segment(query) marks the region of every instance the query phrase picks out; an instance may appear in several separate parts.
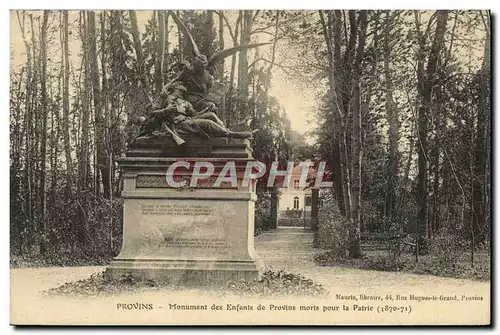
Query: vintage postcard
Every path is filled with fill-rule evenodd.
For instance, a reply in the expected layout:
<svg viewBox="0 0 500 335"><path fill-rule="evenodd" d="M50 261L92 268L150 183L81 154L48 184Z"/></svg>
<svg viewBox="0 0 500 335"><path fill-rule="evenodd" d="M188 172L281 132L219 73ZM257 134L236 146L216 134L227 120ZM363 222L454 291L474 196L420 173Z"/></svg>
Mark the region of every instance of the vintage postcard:
<svg viewBox="0 0 500 335"><path fill-rule="evenodd" d="M491 13L487 10L246 10L10 10L10 323L18 325L491 325L491 282Z"/></svg>

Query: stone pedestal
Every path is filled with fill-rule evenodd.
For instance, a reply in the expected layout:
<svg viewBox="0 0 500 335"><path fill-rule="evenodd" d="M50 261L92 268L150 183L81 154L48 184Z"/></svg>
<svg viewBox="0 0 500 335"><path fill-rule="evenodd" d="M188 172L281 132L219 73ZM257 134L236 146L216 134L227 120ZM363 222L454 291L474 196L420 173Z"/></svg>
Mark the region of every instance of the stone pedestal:
<svg viewBox="0 0 500 335"><path fill-rule="evenodd" d="M155 141L139 142L132 145L126 157L119 160L124 183L122 195L124 203L123 242L121 251L106 270L106 275L113 278L130 275L138 279L145 279L182 285L218 283L243 279L247 280L260 279L262 266L255 253L254 246L254 206L256 198L254 181L244 188L241 182L247 162L254 161L248 141L219 139L192 144L193 148L179 148L166 138ZM194 187L175 188L168 184L166 178L167 170L170 165L181 160L190 162L191 168L177 168L173 179L189 181L192 177L193 166L196 161L212 162L216 172L211 179L203 179ZM228 161L234 161L238 175L238 185L234 186L225 182L218 187L213 185L218 173ZM183 152L192 154L187 157Z"/></svg>

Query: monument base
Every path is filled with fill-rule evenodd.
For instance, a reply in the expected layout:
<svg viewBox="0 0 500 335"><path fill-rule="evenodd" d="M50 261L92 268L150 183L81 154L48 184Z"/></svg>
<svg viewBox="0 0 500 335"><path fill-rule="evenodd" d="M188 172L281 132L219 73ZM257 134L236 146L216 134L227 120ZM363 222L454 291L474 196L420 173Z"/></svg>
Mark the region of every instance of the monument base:
<svg viewBox="0 0 500 335"><path fill-rule="evenodd" d="M121 251L106 269L105 275L115 279L125 276L131 276L138 280L148 280L182 286L191 285L223 284L231 281L260 279L263 267L254 251L254 217L256 196L254 181L246 185L240 185L247 162L252 161L251 150L246 142L226 144L215 141L208 144L212 151L202 158L201 147L197 158L166 158L160 154L166 149L147 143L136 146L131 155L119 160L124 182L122 196L124 204L123 242ZM190 187L175 188L168 184L166 178L167 168L179 160L184 160L192 163L190 168L180 168L174 179L189 181L193 177L193 162L201 161L212 163L215 167L215 175ZM238 175L236 185L226 183L215 187L214 179L228 161L234 162ZM216 157L211 156L215 151L219 153ZM226 157L221 157L224 152Z"/></svg>
<svg viewBox="0 0 500 335"><path fill-rule="evenodd" d="M259 280L261 276L263 266L260 260L243 262L231 261L199 261L153 260L136 260L124 261L114 260L110 266L106 269L106 275L112 278L119 278L125 276L131 276L135 279L140 280L152 280L158 283L173 284L177 286L193 286L219 284L244 280L246 281Z"/></svg>

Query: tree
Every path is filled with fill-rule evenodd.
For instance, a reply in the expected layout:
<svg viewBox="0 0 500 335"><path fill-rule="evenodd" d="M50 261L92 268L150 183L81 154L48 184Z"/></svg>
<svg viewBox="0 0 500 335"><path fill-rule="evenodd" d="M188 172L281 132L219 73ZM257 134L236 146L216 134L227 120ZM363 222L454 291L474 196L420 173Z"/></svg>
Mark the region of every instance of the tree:
<svg viewBox="0 0 500 335"><path fill-rule="evenodd" d="M472 236L472 243L475 247L476 242L484 243L486 236L486 232L485 217L487 192L485 188L488 184L485 178L488 173L486 161L488 156L486 152L490 137L487 122L488 116L490 112L490 89L491 57L490 52L491 44L490 21L489 12L485 15L481 14L485 28L484 51L483 60L478 78L481 82L479 92L479 107L477 112L475 141L474 146L473 192L472 193L472 209L473 219L471 232Z"/></svg>
<svg viewBox="0 0 500 335"><path fill-rule="evenodd" d="M362 121L360 77L361 77L361 65L364 55L364 51L366 38L367 24L367 11L360 11L358 19L359 27L350 26L352 30L357 30L358 36L358 45L355 58L352 80L353 98L351 110L353 115L352 117L353 121L352 160L351 176L352 176L351 216L353 220L353 229L351 229L352 234L350 237L350 246L349 253L351 257L361 257L361 249L360 245L361 237L360 233L361 229L361 214L362 198L361 194L362 178L362 169L361 169L363 157L362 140Z"/></svg>
<svg viewBox="0 0 500 335"><path fill-rule="evenodd" d="M420 101L420 105L418 109L418 138L419 142L418 149L418 189L417 193L418 219L418 244L419 253L425 253L427 250L428 224L427 219L427 172L428 139L427 140L428 119L432 101L432 93L435 82L436 71L440 53L443 46L448 15L448 11L443 10L436 13L436 28L425 71L420 73L418 85L418 90ZM418 33L420 34L419 20L417 12L415 12Z"/></svg>
<svg viewBox="0 0 500 335"><path fill-rule="evenodd" d="M238 69L238 85L240 96L241 101L247 100L249 95L249 86L250 84L248 72L248 50L243 50L239 52ZM243 10L241 16L242 14L242 27L240 33L240 45L250 44L251 40L251 34L253 22L252 16L253 10ZM243 106L239 107L243 109Z"/></svg>
<svg viewBox="0 0 500 335"><path fill-rule="evenodd" d="M109 199L111 192L109 164L108 163L109 159L105 147L105 122L104 124L105 117L103 114L103 106L101 94L101 87L99 79L99 75L96 43L97 39L95 25L95 13L92 11L88 11L88 53L90 60L90 73L92 84L92 88L94 111L95 123L96 151L98 170L100 173L100 179L98 174L97 176L97 180L101 179L103 187L103 192L104 198Z"/></svg>
<svg viewBox="0 0 500 335"><path fill-rule="evenodd" d="M386 96L386 101L385 105L389 127L389 154L387 178L387 187L385 203L385 213L389 222L392 222L393 213L396 206L396 192L395 188L398 182L398 176L399 154L398 150L399 130L399 121L398 112L394 103L393 90L393 83L391 71L391 52L390 43L392 35L391 30L394 19L398 14L397 12L390 13L390 11L386 11L385 14L383 37L383 50L384 76Z"/></svg>
<svg viewBox="0 0 500 335"><path fill-rule="evenodd" d="M159 31L157 43L157 52L155 64L155 88L157 96L161 92L163 85L163 81L162 83L163 76L162 72L163 68L163 64L165 48L165 19L163 10L157 11L158 25L158 31Z"/></svg>
<svg viewBox="0 0 500 335"><path fill-rule="evenodd" d="M219 49L222 50L225 48L224 31L224 16L220 10L219 12L217 12L219 20L218 19L219 30L218 34L219 44ZM226 120L226 111L225 102L226 100L225 93L221 100L221 102L219 108L221 120ZM219 67L219 71L218 78L221 83L223 83L225 79L225 62L226 61L222 60Z"/></svg>
<svg viewBox="0 0 500 335"><path fill-rule="evenodd" d="M325 37L327 41L328 56L330 67L329 82L333 105L336 133L339 137L338 144L334 142L333 148L338 154L340 169L333 173L341 179L343 204L343 212L347 220L351 222L348 247L350 257L359 257L361 253L360 246L361 214L361 192L363 151L362 146L362 118L360 82L368 22L367 11L360 11L357 18L355 11L349 11L349 37L345 39L342 38L342 21L346 27L347 22L342 20L342 16L340 11L329 12L327 21L320 12L321 23ZM341 51L344 41L345 53L342 58ZM353 92L352 96L348 96L345 92ZM348 125L348 120L352 120L352 126ZM336 190L340 194L340 187Z"/></svg>
<svg viewBox="0 0 500 335"><path fill-rule="evenodd" d="M329 93L331 97L331 102L333 114L331 118L334 131L331 137L332 163L332 172L334 176L334 186L340 210L344 216L350 215L348 192L346 181L346 163L344 154L345 152L344 128L345 128L343 116L340 111L340 109L337 92L337 79L335 75L339 73L338 70L340 59L340 46L338 45L334 48L335 35L337 38L335 44L341 43L337 39L340 38L340 22L337 22L333 27L334 13L331 11L328 12L328 19L326 20L322 11L319 11L323 34L327 48L328 64Z"/></svg>
<svg viewBox="0 0 500 335"><path fill-rule="evenodd" d="M49 11L43 11L43 19L40 44L40 55L42 67L41 68L41 89L42 125L41 154L40 190L39 192L41 197L40 204L40 253L43 255L46 249L45 243L46 225L47 216L46 209L46 164L47 140L47 125L48 107L47 76L47 37L48 25Z"/></svg>
<svg viewBox="0 0 500 335"><path fill-rule="evenodd" d="M70 123L69 116L70 108L69 104L70 74L69 47L69 27L68 12L66 9L63 13L63 36L62 40L63 58L63 106L63 141L66 165L66 174L67 178L66 183L66 197L69 197L73 175L73 166L71 154L70 129L69 125Z"/></svg>
<svg viewBox="0 0 500 335"><path fill-rule="evenodd" d="M131 33L133 37L134 45L136 56L137 72L140 78L144 98L143 98L146 103L153 104L152 96L151 98L150 93L150 88L146 74L145 67L145 59L143 54L143 50L140 38L139 33L136 15L135 11L131 10L130 9L129 14L131 25ZM115 24L118 29L118 34L122 28L119 22L119 17L115 15ZM161 79L156 73L155 78L156 86ZM155 71L161 71L161 65L159 67L155 67ZM121 40L121 36L120 34L115 37ZM161 64L162 60L158 60Z"/></svg>

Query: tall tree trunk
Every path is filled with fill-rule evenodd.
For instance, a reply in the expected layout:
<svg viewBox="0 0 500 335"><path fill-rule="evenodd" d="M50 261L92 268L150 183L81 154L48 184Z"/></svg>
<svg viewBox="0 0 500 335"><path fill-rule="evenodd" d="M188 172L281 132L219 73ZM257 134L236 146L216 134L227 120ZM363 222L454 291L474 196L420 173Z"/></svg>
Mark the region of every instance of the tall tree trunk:
<svg viewBox="0 0 500 335"><path fill-rule="evenodd" d="M28 237L30 246L35 243L35 234L38 227L35 227L37 215L37 203L35 200L37 196L36 183L36 175L38 158L37 156L38 144L37 137L39 116L37 112L38 108L38 84L40 80L40 75L39 71L40 67L40 61L38 56L37 58L37 44L35 36L35 27L33 17L30 13L31 45L33 49L33 71L32 80L30 85L31 89L30 119L28 121L30 125L29 134L28 150L28 155L30 159L26 168L29 170L28 197L29 204L28 207L30 209L29 214L29 219L32 230Z"/></svg>
<svg viewBox="0 0 500 335"><path fill-rule="evenodd" d="M162 79L163 77L162 73L163 69L164 54L165 48L165 24L164 11L158 9L157 13L158 23L158 28L159 32L158 36L156 53L155 66L155 76L154 74L155 81L155 85L156 95L159 95L163 87L163 83Z"/></svg>
<svg viewBox="0 0 500 335"><path fill-rule="evenodd" d="M437 22L436 29L430 52L423 82L419 83L419 93L421 101L418 111L418 137L419 141L418 150L418 173L417 196L418 247L420 255L427 252L427 241L428 233L427 210L428 206L427 201L427 169L428 141L427 137L428 127L428 118L432 100L432 90L435 83L435 75L440 52L443 46L448 14L447 10L437 11Z"/></svg>
<svg viewBox="0 0 500 335"><path fill-rule="evenodd" d="M488 172L486 169L486 146L490 139L486 125L486 120L490 112L490 80L491 64L490 66L491 57L490 53L491 47L491 42L489 26L489 14L487 17L485 41L483 60L482 66L480 72L480 103L477 114L477 125L475 137L474 152L473 184L472 201L473 226L471 232L475 237L476 243L480 243L485 241L487 227L485 227L485 199L486 189L485 177Z"/></svg>
<svg viewBox="0 0 500 335"><path fill-rule="evenodd" d="M212 10L207 10L206 13L206 18L204 24L204 30L206 38L203 42L203 47L201 51L204 54L208 56L208 55L212 55L214 52L213 47L213 43L216 37L214 34L214 21L213 17L214 11Z"/></svg>
<svg viewBox="0 0 500 335"><path fill-rule="evenodd" d="M439 217L440 209L440 174L441 166L440 162L441 148L443 144L440 135L445 133L445 124L442 109L441 111L442 99L443 99L441 85L438 84L434 89L435 100L434 107L432 110L432 116L434 132L432 148L430 150L430 173L432 176L432 210L428 219L428 238L431 239L433 235L437 231L440 219Z"/></svg>
<svg viewBox="0 0 500 335"><path fill-rule="evenodd" d="M374 51L371 58L365 60L364 68L371 67L370 71L368 73L368 78L362 81L365 83L365 88L363 91L364 99L361 103L362 116L362 148L367 141L367 138L376 126L371 120L375 117L373 112L372 103L373 93L377 88L379 76L378 66L379 62L379 44L384 35L380 32L382 12L378 11L371 14L370 20L372 23L371 31L373 32L370 49ZM361 216L361 232L370 233L370 217L366 217L362 211ZM367 161L363 159L361 171L364 176L367 165ZM365 182L366 178L363 178L362 182Z"/></svg>
<svg viewBox="0 0 500 335"><path fill-rule="evenodd" d="M40 188L40 247L40 253L44 256L46 249L45 241L46 237L46 180L46 170L47 124L48 108L47 85L47 41L48 23L49 11L45 10L43 14L43 19L40 44L41 68L41 91L42 123L41 153Z"/></svg>
<svg viewBox="0 0 500 335"><path fill-rule="evenodd" d="M239 11L238 17L236 21L233 39L233 47L239 46L238 39L240 27L243 17L243 11ZM231 65L230 80L230 91L231 93L234 88L234 81L236 69L236 54L233 54L232 57Z"/></svg>
<svg viewBox="0 0 500 335"><path fill-rule="evenodd" d="M39 150L40 140L40 124L42 117L40 114L41 108L41 101L40 92L38 85L41 84L41 54L40 41L37 41L35 32L37 31L41 32L41 23L38 19L38 27L35 27L33 20L33 15L30 15L30 20L32 36L31 35L33 50L34 74L32 108L33 126L33 134L31 146L32 154L32 171L31 175L32 181L32 190L33 222L34 226L40 219L40 201L38 201L41 197L39 193L40 189L39 179L41 167L40 165L41 159ZM33 231L39 233L39 227Z"/></svg>
<svg viewBox="0 0 500 335"><path fill-rule="evenodd" d="M238 71L238 87L240 94L240 98L244 104L248 98L249 94L249 89L250 81L249 83L248 64L248 54L247 50L243 50L239 52ZM243 19L242 21L243 25L241 30L240 43L242 45L250 44L251 33L252 29L252 10L243 10Z"/></svg>
<svg viewBox="0 0 500 335"><path fill-rule="evenodd" d="M89 159L90 153L89 149L90 145L90 138L89 124L90 116L90 93L88 89L92 87L90 78L88 44L88 34L86 22L86 11L80 11L80 34L82 42L83 58L83 87L80 88L82 92L82 104L81 127L81 136L79 148L79 171L80 173L78 187L78 210L79 222L75 222L74 226L76 237L76 246L83 247L85 243L87 222L87 213L88 203L87 205L89 183L90 165Z"/></svg>
<svg viewBox="0 0 500 335"><path fill-rule="evenodd" d="M169 50L170 43L169 34L170 36L169 23L170 11L166 10L164 16L165 37L164 48L164 57L163 70L162 68L163 74L163 79L162 77L163 82L167 82L167 71L165 71L165 67L170 63L170 59Z"/></svg>
<svg viewBox="0 0 500 335"><path fill-rule="evenodd" d="M184 56L183 39L182 37L183 35L181 31L181 29L178 25L177 31L178 35L178 42L179 58L179 62L183 62L184 60ZM178 18L181 19L181 12L179 11L176 12Z"/></svg>
<svg viewBox="0 0 500 335"><path fill-rule="evenodd" d="M73 178L73 169L71 153L71 149L69 125L69 81L70 73L69 50L69 27L68 12L66 9L63 13L63 62L64 66L63 81L63 136L66 167L66 200L69 197Z"/></svg>
<svg viewBox="0 0 500 335"><path fill-rule="evenodd" d="M398 147L398 142L399 122L397 110L395 107L393 95L393 86L390 66L391 58L390 42L391 36L391 16L389 11L386 11L386 17L384 29L383 55L386 96L386 110L389 127L389 157L387 179L387 184L385 202L385 215L388 221L391 222L393 216L393 212L396 206L396 198L395 185L397 185L398 175L399 156Z"/></svg>
<svg viewBox="0 0 500 335"><path fill-rule="evenodd" d="M272 71L275 64L276 58L276 51L278 39L279 25L280 12L281 11L277 10L276 13L275 32L274 30L273 41L271 51L271 61L267 70L266 80L264 90L266 97L268 94L271 83L272 75Z"/></svg>
<svg viewBox="0 0 500 335"><path fill-rule="evenodd" d="M113 125L115 121L109 108L109 100L107 71L106 69L108 65L106 62L108 53L106 51L109 46L106 37L106 13L102 11L100 15L101 33L101 68L102 88L101 93L104 116L106 125L105 126L106 129L104 139L105 143L105 147L108 153L109 184L111 188L110 191L110 211L113 212L113 184L115 172L113 168L114 157L113 142ZM114 239L113 232L114 228L113 221L113 215L109 215L109 241L108 252L113 252L114 248Z"/></svg>
<svg viewBox="0 0 500 335"><path fill-rule="evenodd" d="M341 35L342 27L342 15L341 11L335 10L330 18L332 25L333 55L334 70L333 73L335 80L334 108L337 112L337 119L336 124L338 129L339 139L339 159L341 171L342 185L345 213L346 220L350 220L351 216L351 186L349 169L348 138L347 119L348 115L347 113L348 109L344 102L343 93L344 90L340 88L340 83L343 83L345 78L344 72L347 71L343 66L341 51L342 39Z"/></svg>
<svg viewBox="0 0 500 335"><path fill-rule="evenodd" d="M169 47L170 43L169 38L169 23L170 11L166 11L164 15L165 27L165 33L164 54L166 58L169 54Z"/></svg>
<svg viewBox="0 0 500 335"><path fill-rule="evenodd" d="M80 33L82 37L83 61L83 87L81 88L82 92L82 107L81 126L80 153L79 158L80 166L79 170L80 174L79 181L80 181L80 191L85 192L88 187L89 161L89 113L90 115L89 106L89 94L88 87L90 86L88 80L89 76L89 69L87 33L87 27L85 23L85 11L80 11Z"/></svg>
<svg viewBox="0 0 500 335"><path fill-rule="evenodd" d="M224 32L224 17L222 13L219 13L218 27L219 29L218 34L219 44L219 48L220 50L224 50L225 45ZM220 63L218 77L221 83L224 81L225 65L225 63L224 58Z"/></svg>
<svg viewBox="0 0 500 335"><path fill-rule="evenodd" d="M130 10L129 15L131 23L131 33L133 38L134 44L134 48L136 53L137 61L137 69L142 87L144 98L145 103L150 103L148 104L153 105L153 100L150 94L150 86L146 75L145 66L145 61L141 43L137 20L136 13L134 10ZM115 19L119 21L119 18Z"/></svg>
<svg viewBox="0 0 500 335"><path fill-rule="evenodd" d="M218 30L219 48L220 50L224 50L225 45L224 34L224 17L220 10L218 17L219 18L218 22L219 32ZM226 124L226 95L225 92L221 99L219 106L219 112L221 120ZM224 82L225 67L225 63L224 58L220 63L219 68L218 77L221 84L225 83Z"/></svg>
<svg viewBox="0 0 500 335"><path fill-rule="evenodd" d="M232 112L234 109L234 87L235 83L236 63L236 54L233 54L231 58L231 68L229 82L229 109L230 107ZM236 21L234 33L233 38L233 47L239 45L238 40L239 33L240 27L243 17L242 11L239 11L238 17ZM226 115L225 124L231 128L230 120L234 120L234 117L228 118Z"/></svg>
<svg viewBox="0 0 500 335"><path fill-rule="evenodd" d="M110 87L109 92L112 92L111 88L118 86L120 84L121 64L121 59L120 46L122 42L120 37L110 40L110 42L105 50L111 50L109 64L109 83L107 82L106 87ZM117 94L108 94L109 103L110 127L109 143L110 148L114 147L114 144L119 140L119 136L114 125L118 123L120 112L120 92ZM119 13L112 13L109 21L110 29L114 36L120 36L123 31L123 27L121 23L121 19ZM121 183L116 183L116 187L115 194L119 194L119 188ZM113 155L113 149L110 150L112 157ZM110 170L115 171L115 168ZM118 155L122 153L119 151Z"/></svg>
<svg viewBox="0 0 500 335"><path fill-rule="evenodd" d="M95 20L95 11L88 11L88 34L89 46L90 70L92 85L94 108L94 114L96 129L95 139L96 147L97 164L100 174L103 187L103 192L104 198L109 199L111 190L109 164L105 144L105 126L104 122L102 101L99 74L97 54L97 42Z"/></svg>
<svg viewBox="0 0 500 335"><path fill-rule="evenodd" d="M57 80L57 92L55 96L53 92L50 100L53 101L51 109L51 168L52 172L51 177L49 212L53 213L57 205L58 195L59 169L58 163L59 161L59 141L61 129L60 122L61 119L60 112L62 106L61 101L64 70L64 51L62 47L60 49L61 62ZM57 241L60 240L55 238L54 234L50 234L51 240L50 245L52 249L58 249ZM58 16L60 37L63 32L62 25L63 25L62 12L59 12ZM54 227L59 227L60 216L53 219ZM61 38L61 43L63 42Z"/></svg>
<svg viewBox="0 0 500 335"><path fill-rule="evenodd" d="M131 25L131 31L134 43L135 52L136 52L137 61L139 65L139 69L143 69L144 63L144 59L140 37L137 20L136 13L134 10L129 10L129 14Z"/></svg>
<svg viewBox="0 0 500 335"><path fill-rule="evenodd" d="M401 189L401 197L398 202L398 212L400 216L403 216L403 210L406 215L407 213L406 199L411 191L412 190L408 190L409 186L409 181L410 172L412 164L413 153L415 145L415 134L412 132L415 132L415 128L414 124L416 124L416 120L413 120L411 127L412 131L413 130L409 137L409 143L408 156L404 164L403 171L403 175ZM403 227L405 231L409 227Z"/></svg>
<svg viewBox="0 0 500 335"><path fill-rule="evenodd" d="M351 217L353 222L350 239L349 252L350 257L361 257L361 251L360 244L362 196L361 188L362 184L362 162L363 158L362 137L362 129L361 86L360 82L362 69L361 67L364 54L367 26L367 12L363 10L359 12L358 22L359 20L358 39L358 44L353 71L353 89L352 108L351 108L353 124L352 141L352 166L351 171L352 181L351 212Z"/></svg>
<svg viewBox="0 0 500 335"><path fill-rule="evenodd" d="M484 197L485 219L485 234L489 241L491 241L491 236L489 235L491 224L491 178L491 156L492 158L491 149L492 136L491 129L491 104L489 98L485 101L489 111L486 113L485 128L485 157L486 155L485 169L486 171L484 180L485 188ZM491 35L490 31L491 27L491 11L486 11L485 27L488 31L490 39L488 41L490 49L491 47ZM489 243L489 250L491 256L491 247L492 243ZM490 77L487 84L490 84L491 79ZM492 86L488 85L488 90L490 90ZM489 93L484 96L489 97ZM491 67L490 62L487 66Z"/></svg>
<svg viewBox="0 0 500 335"><path fill-rule="evenodd" d="M25 196L25 210L27 218L27 223L25 227L28 232L32 232L31 225L33 212L31 200L32 179L31 174L31 148L32 128L32 96L34 80L33 69L32 51L25 32L25 22L26 14L24 10L22 13L22 21L17 11L19 24L26 51L27 72L26 83L26 105L24 117L25 141L25 153L24 174ZM30 234L27 234L26 239L23 244L26 245L30 245L31 241ZM23 246L21 246L21 250L23 250Z"/></svg>
<svg viewBox="0 0 500 335"><path fill-rule="evenodd" d="M340 134L339 130L342 117L339 109L336 84L335 79L335 70L333 40L334 33L332 31L332 11L327 11L327 20L324 14L320 9L319 14L328 53L328 65L329 63L328 77L330 93L332 97L332 103L335 110L333 113L332 118L335 129L332 130L332 164L334 184L333 185L340 211L343 216L346 216L346 210L344 192L344 187L342 171L341 157L342 153L340 149Z"/></svg>

